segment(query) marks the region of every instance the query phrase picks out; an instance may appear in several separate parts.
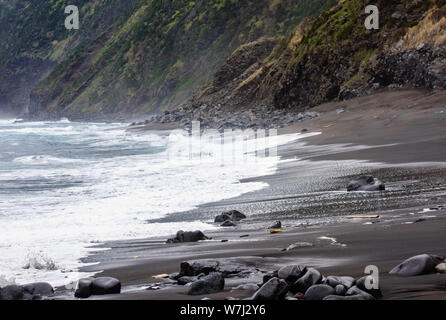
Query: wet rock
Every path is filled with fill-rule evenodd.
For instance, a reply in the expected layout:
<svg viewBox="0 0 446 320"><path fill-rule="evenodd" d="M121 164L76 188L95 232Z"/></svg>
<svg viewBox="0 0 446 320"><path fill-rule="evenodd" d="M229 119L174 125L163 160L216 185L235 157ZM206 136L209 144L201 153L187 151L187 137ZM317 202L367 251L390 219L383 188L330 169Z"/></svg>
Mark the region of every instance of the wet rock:
<svg viewBox="0 0 446 320"><path fill-rule="evenodd" d="M347 289L346 296L351 296L360 295L366 299L364 300L375 300L374 296L360 289L356 286L353 286L353 287L348 290Z"/></svg>
<svg viewBox="0 0 446 320"><path fill-rule="evenodd" d="M335 291L331 286L322 284L318 284L320 285L314 285L309 288L305 293L304 298L306 300L321 300L327 296L332 295L336 292Z"/></svg>
<svg viewBox="0 0 446 320"><path fill-rule="evenodd" d="M167 243L180 243L191 242L195 242L203 240L206 240L210 239L206 236L205 236L203 232L199 231L187 232L181 230L179 231L178 231L175 238L169 239L168 238Z"/></svg>
<svg viewBox="0 0 446 320"><path fill-rule="evenodd" d="M347 191L351 192L352 191L380 191L385 190L385 185L380 181L372 176L363 176L359 178L354 180L353 180L349 183L347 187Z"/></svg>
<svg viewBox="0 0 446 320"><path fill-rule="evenodd" d="M182 262L180 266L180 277L185 276L197 276L201 274L207 275L213 272L217 272L223 274L224 277L238 276L242 276L251 274L255 271L255 267L248 267L245 265L239 263L224 259L219 260L209 259L204 259L200 260L195 260Z"/></svg>
<svg viewBox="0 0 446 320"><path fill-rule="evenodd" d="M291 285L290 286L290 291L294 293L295 293L299 292L304 293L312 286L318 284L320 284L322 280L322 276L321 274L317 269L313 268L307 268L305 273L296 281Z"/></svg>
<svg viewBox="0 0 446 320"><path fill-rule="evenodd" d="M235 227L236 225L235 223L230 220L228 220L224 221L221 225L221 227Z"/></svg>
<svg viewBox="0 0 446 320"><path fill-rule="evenodd" d="M177 281L178 285L186 285L190 283L192 283L198 280L198 276L182 276L184 277L180 277Z"/></svg>
<svg viewBox="0 0 446 320"><path fill-rule="evenodd" d="M257 291L256 291L252 297L252 300L279 300L284 298L287 292L287 288L288 286L286 282L282 279L276 278L272 278L267 282Z"/></svg>
<svg viewBox="0 0 446 320"><path fill-rule="evenodd" d="M280 229L282 228L282 224L281 221L277 221L272 225L267 228L270 229Z"/></svg>
<svg viewBox="0 0 446 320"><path fill-rule="evenodd" d="M404 261L390 271L390 274L405 277L422 275L427 274L435 273L436 271L435 267L439 264L443 262L443 258L437 256L426 254L422 254L417 256L412 257Z"/></svg>
<svg viewBox="0 0 446 320"><path fill-rule="evenodd" d="M435 268L438 273L444 273L442 274L446 273L446 263L442 263L438 264Z"/></svg>
<svg viewBox="0 0 446 320"><path fill-rule="evenodd" d="M111 277L101 277L94 279L91 284L91 292L94 296L95 295L119 294L121 290L121 284L119 280Z"/></svg>
<svg viewBox="0 0 446 320"><path fill-rule="evenodd" d="M27 284L23 286L25 292L31 295L35 295L48 296L54 293L54 288L48 283L43 282L39 282L37 283L33 283Z"/></svg>
<svg viewBox="0 0 446 320"><path fill-rule="evenodd" d="M357 295L346 296L334 295L327 296L322 300L343 300L347 301L360 300L368 300L367 298L359 294Z"/></svg>
<svg viewBox="0 0 446 320"><path fill-rule="evenodd" d="M207 275L192 283L188 292L188 295L201 295L215 293L223 290L225 285L225 281L223 275L220 273L212 273Z"/></svg>
<svg viewBox="0 0 446 320"><path fill-rule="evenodd" d="M226 214L221 214L217 216L216 216L214 220L215 223L219 223L227 221L232 220L230 216Z"/></svg>
<svg viewBox="0 0 446 320"><path fill-rule="evenodd" d="M278 278L278 270L277 270L270 272L266 273L263 277L263 283L260 285L263 285L271 279L274 278Z"/></svg>
<svg viewBox="0 0 446 320"><path fill-rule="evenodd" d="M236 291L236 290L252 292L252 293L256 292L259 288L260 287L256 284L254 283L251 283L247 284L242 284L238 286L233 288L232 291Z"/></svg>
<svg viewBox="0 0 446 320"><path fill-rule="evenodd" d="M292 266L287 266L280 269L278 273L278 277L283 279L289 284L293 284L307 272L306 268L302 266L296 265L290 265Z"/></svg>
<svg viewBox="0 0 446 320"><path fill-rule="evenodd" d="M244 219L246 219L246 215L240 212L241 211L234 210L230 210L232 211L224 212L223 214L230 216L232 220L237 221Z"/></svg>
<svg viewBox="0 0 446 320"><path fill-rule="evenodd" d="M325 279L325 283L329 285L334 288L339 285L343 285L347 289L351 288L354 284L355 283L355 279L353 277L343 276L342 277L338 276L329 276Z"/></svg>
<svg viewBox="0 0 446 320"><path fill-rule="evenodd" d="M344 296L346 294L347 290L345 286L340 284L335 287L335 294L340 296Z"/></svg>
<svg viewBox="0 0 446 320"><path fill-rule="evenodd" d="M80 298L87 298L92 295L91 289L91 285L94 279L95 278L83 278L85 279L80 279L77 284L77 287L75 293L75 297Z"/></svg>
<svg viewBox="0 0 446 320"><path fill-rule="evenodd" d="M22 300L24 297L25 291L23 287L22 286L14 285L9 285L0 289L0 300Z"/></svg>
<svg viewBox="0 0 446 320"><path fill-rule="evenodd" d="M365 292L369 294L370 294L376 298L378 298L382 297L382 293L380 288L378 287L377 289L371 288L373 289L369 289L366 287L366 283L369 283L368 277L371 277L369 276L364 276L363 278L357 279L355 283L356 287Z"/></svg>

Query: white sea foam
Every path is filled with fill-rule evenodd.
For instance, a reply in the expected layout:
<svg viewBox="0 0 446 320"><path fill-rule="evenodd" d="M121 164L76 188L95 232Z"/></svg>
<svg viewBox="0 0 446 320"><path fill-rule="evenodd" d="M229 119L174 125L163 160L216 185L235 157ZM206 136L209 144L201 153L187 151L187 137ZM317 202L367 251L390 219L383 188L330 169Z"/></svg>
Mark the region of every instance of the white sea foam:
<svg viewBox="0 0 446 320"><path fill-rule="evenodd" d="M180 132L169 135L127 133L120 125L82 124L57 122L25 124L12 128L0 128L0 138L7 133L23 135L25 142L30 131L51 142L54 137L63 136L63 142L73 146L72 154L79 150L92 150L90 154L81 159L69 157L70 152L62 156L46 155L27 155L14 158L11 164L21 165L0 172L0 180L45 181L45 185L65 186L35 192L0 195L0 224L5 227L0 234L0 273L20 283L35 281L48 281L54 285L63 285L86 275L78 272L78 268L84 265L79 259L98 249L90 248L96 244L111 240L121 240L173 235L178 230L215 230L215 225L200 221L157 223L146 223L150 220L164 217L168 214L194 209L200 204L222 200L264 188L267 184L260 182L240 183L240 180L274 173L280 160L277 156L258 157L253 152L266 146L253 139L246 144L239 142L232 147L236 155L249 152L241 157L234 157L233 153L222 153L219 143L202 141L202 157L191 158L187 147L193 139ZM298 139L298 134L270 138L269 144L283 144ZM223 157L224 165L220 164Z"/></svg>

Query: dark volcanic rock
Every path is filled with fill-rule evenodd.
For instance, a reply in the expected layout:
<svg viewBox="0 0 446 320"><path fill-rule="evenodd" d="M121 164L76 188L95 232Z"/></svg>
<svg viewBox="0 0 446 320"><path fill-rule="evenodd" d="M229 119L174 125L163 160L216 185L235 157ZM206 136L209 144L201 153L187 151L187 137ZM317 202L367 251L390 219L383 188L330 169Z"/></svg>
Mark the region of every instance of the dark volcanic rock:
<svg viewBox="0 0 446 320"><path fill-rule="evenodd" d="M205 236L203 232L199 231L187 232L181 230L179 231L178 231L175 238L169 239L168 238L167 243L177 243L192 242L196 242L202 240L206 240L210 239L206 236Z"/></svg>
<svg viewBox="0 0 446 320"><path fill-rule="evenodd" d="M245 265L239 263L224 259L217 260L209 259L204 259L200 260L195 260L182 262L180 266L180 277L185 276L197 276L201 274L207 275L213 272L217 272L222 274L225 278L233 276L239 276L248 275L256 271L254 267L248 267Z"/></svg>
<svg viewBox="0 0 446 320"><path fill-rule="evenodd" d="M217 216L216 216L214 220L215 223L219 223L227 221L232 220L230 215L225 214L221 214Z"/></svg>
<svg viewBox="0 0 446 320"><path fill-rule="evenodd" d="M336 292L335 291L332 286L321 284L319 285L314 285L309 288L305 293L304 298L306 300L321 300L327 296L332 295Z"/></svg>
<svg viewBox="0 0 446 320"><path fill-rule="evenodd" d="M264 274L263 278L263 282L262 285L263 285L271 279L273 278L277 278L279 277L278 274L278 270L274 270L276 271L269 272L265 274Z"/></svg>
<svg viewBox="0 0 446 320"><path fill-rule="evenodd" d="M287 284L284 280L277 278L272 278L267 282L252 296L252 300L279 300L285 297L287 290Z"/></svg>
<svg viewBox="0 0 446 320"><path fill-rule="evenodd" d="M300 277L294 284L290 285L290 291L294 293L298 293L299 292L304 293L312 286L321 283L322 279L322 277L321 273L317 270L313 268L307 268L305 274Z"/></svg>
<svg viewBox="0 0 446 320"><path fill-rule="evenodd" d="M32 283L24 285L23 287L26 293L33 295L49 296L50 295L54 293L54 288L48 283L43 282L40 282L36 283Z"/></svg>
<svg viewBox="0 0 446 320"><path fill-rule="evenodd" d="M372 176L363 176L359 178L354 180L353 180L349 183L347 187L347 191L351 192L352 191L380 191L385 190L385 187L383 183L377 179Z"/></svg>
<svg viewBox="0 0 446 320"><path fill-rule="evenodd" d="M366 299L364 300L375 300L374 296L360 289L356 286L351 287L346 293L346 296L351 296L360 295Z"/></svg>
<svg viewBox="0 0 446 320"><path fill-rule="evenodd" d="M348 289L352 287L355 283L355 279L352 277L345 276L341 277L337 276L328 276L325 280L325 284L327 284L333 287L334 288L339 285L342 285L346 287L346 289Z"/></svg>
<svg viewBox="0 0 446 320"><path fill-rule="evenodd" d="M192 284L188 292L188 295L201 295L215 293L223 290L225 285L225 281L223 275L220 273L212 273L206 276L205 276L194 282Z"/></svg>
<svg viewBox="0 0 446 320"><path fill-rule="evenodd" d="M91 288L92 283L94 279L95 278L83 278L85 279L80 279L77 284L77 287L75 293L75 297L80 298L87 298L92 295Z"/></svg>
<svg viewBox="0 0 446 320"><path fill-rule="evenodd" d="M286 266L279 269L278 273L278 277L283 279L289 284L294 284L299 278L303 276L306 272L307 271L305 267L297 265L289 265L291 266Z"/></svg>
<svg viewBox="0 0 446 320"><path fill-rule="evenodd" d="M93 280L91 286L91 291L93 295L119 294L121 290L121 284L119 280L111 277L100 277Z"/></svg>
<svg viewBox="0 0 446 320"><path fill-rule="evenodd" d="M245 217L247 216L239 211L235 210L233 210L226 212L222 213L223 215L227 215L231 217L232 220L237 221L247 218Z"/></svg>
<svg viewBox="0 0 446 320"><path fill-rule="evenodd" d="M344 296L346 294L347 290L345 286L341 285L337 285L335 288L335 294L340 296Z"/></svg>
<svg viewBox="0 0 446 320"><path fill-rule="evenodd" d="M416 256L412 257L404 261L390 271L390 274L406 277L415 276L434 273L436 272L435 267L442 262L443 262L443 258L437 256L426 254Z"/></svg>
<svg viewBox="0 0 446 320"><path fill-rule="evenodd" d="M376 298L378 298L382 297L382 293L380 288L379 287L376 289L370 289L366 288L366 283L368 280L367 278L371 276L364 276L363 278L357 279L355 283L356 287L365 292L370 294Z"/></svg>
<svg viewBox="0 0 446 320"><path fill-rule="evenodd" d="M224 221L221 225L221 227L235 227L236 225L235 223L230 220L228 220Z"/></svg>
<svg viewBox="0 0 446 320"><path fill-rule="evenodd" d="M346 296L334 295L327 296L322 300L343 300L347 301L360 300L368 300L367 298L359 294L357 295Z"/></svg>
<svg viewBox="0 0 446 320"><path fill-rule="evenodd" d="M177 282L180 285L185 285L189 283L192 283L198 280L198 276L183 276L178 279Z"/></svg>
<svg viewBox="0 0 446 320"><path fill-rule="evenodd" d="M9 285L2 288L0 290L0 300L22 300L24 297L25 291L23 287L22 286L14 285Z"/></svg>

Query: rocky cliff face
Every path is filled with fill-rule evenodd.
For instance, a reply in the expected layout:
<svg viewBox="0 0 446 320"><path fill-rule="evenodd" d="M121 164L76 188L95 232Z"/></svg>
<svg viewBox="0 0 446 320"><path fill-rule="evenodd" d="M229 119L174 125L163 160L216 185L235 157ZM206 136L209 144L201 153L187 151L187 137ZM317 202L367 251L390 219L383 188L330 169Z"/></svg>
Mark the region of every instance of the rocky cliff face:
<svg viewBox="0 0 446 320"><path fill-rule="evenodd" d="M139 6L124 23L111 32L106 31L93 41L87 43L34 88L31 94L30 113L32 117L69 117L73 119L87 119L126 118L175 106L187 100L195 90L211 79L215 71L235 49L247 42L254 41L264 36L279 37L291 30L306 16L334 3L334 0L202 0L196 1L150 0L138 1Z"/></svg>
<svg viewBox="0 0 446 320"><path fill-rule="evenodd" d="M226 76L223 68L216 76L226 79L227 85L216 87L215 81L194 97L192 105L220 105L230 111L232 107L249 108L263 104L274 108L291 110L296 113L327 101L347 99L367 94L384 87L400 88L405 87L417 87L446 89L446 32L446 10L445 1L389 0L372 2L380 8L380 30L366 30L363 23L367 15L364 13L365 5L371 1L345 0L334 7L304 21L293 34L279 42L265 59L257 62L245 71L242 78L234 77L229 81L230 71ZM237 59L237 52L226 63L232 64L231 60Z"/></svg>
<svg viewBox="0 0 446 320"><path fill-rule="evenodd" d="M58 65L68 58L73 53L80 49L88 43L94 40L104 32L111 32L125 20L139 5L138 0L121 1L117 0L32 0L0 0L0 111L17 114L27 109L30 99L30 92L38 82L48 76L54 69ZM67 30L64 25L65 18L64 9L68 4L77 5L80 11L81 29L75 32Z"/></svg>

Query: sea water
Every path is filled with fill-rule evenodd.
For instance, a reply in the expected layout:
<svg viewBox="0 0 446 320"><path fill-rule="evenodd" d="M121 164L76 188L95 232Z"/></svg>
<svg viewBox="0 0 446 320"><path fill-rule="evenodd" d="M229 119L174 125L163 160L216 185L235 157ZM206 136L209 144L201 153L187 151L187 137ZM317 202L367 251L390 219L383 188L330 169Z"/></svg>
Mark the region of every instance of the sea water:
<svg viewBox="0 0 446 320"><path fill-rule="evenodd" d="M126 124L76 123L68 121L16 123L12 120L0 120L0 286L11 282L22 283L38 281L48 281L54 286L67 284L85 275L78 271L84 264L79 260L95 250L91 246L110 240L122 240L174 235L177 230L210 230L218 227L208 221L194 221L155 223L146 222L183 211L190 210L201 204L230 198L266 187L266 183L258 182L240 183L241 179L265 175L274 173L280 160L277 156L260 157L255 154L256 144L242 149L249 152L237 162L229 161L223 165L211 156L197 160L187 154L170 151L182 149L192 137L183 132L128 132ZM273 143L282 144L295 140L299 135L276 136ZM220 148L215 142L209 141L202 148L209 154Z"/></svg>

